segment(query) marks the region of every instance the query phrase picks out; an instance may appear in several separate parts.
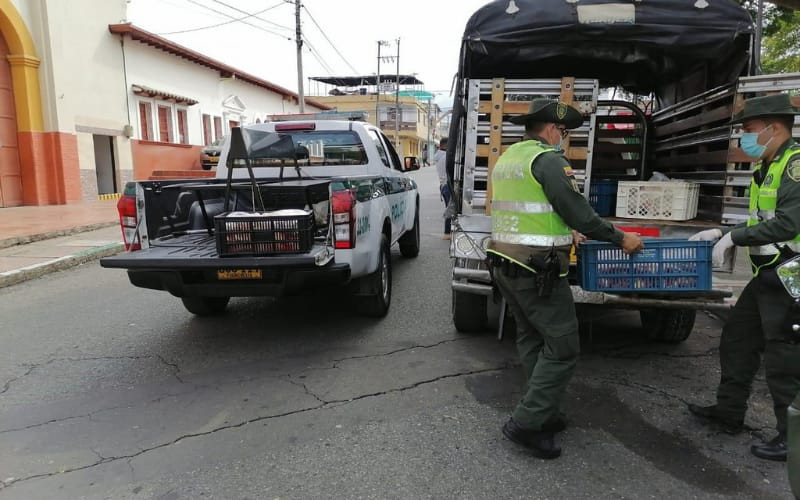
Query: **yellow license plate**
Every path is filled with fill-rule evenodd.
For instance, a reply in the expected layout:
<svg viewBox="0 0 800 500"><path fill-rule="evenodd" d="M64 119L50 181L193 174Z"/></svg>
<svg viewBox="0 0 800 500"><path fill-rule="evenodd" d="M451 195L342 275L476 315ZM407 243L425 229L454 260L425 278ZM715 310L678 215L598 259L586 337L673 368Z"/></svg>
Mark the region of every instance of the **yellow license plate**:
<svg viewBox="0 0 800 500"><path fill-rule="evenodd" d="M218 157L209 157L209 162L214 163L218 163L220 158Z"/></svg>
<svg viewBox="0 0 800 500"><path fill-rule="evenodd" d="M235 269L231 270L217 270L217 278L220 280L257 280L263 278L263 272L259 269Z"/></svg>

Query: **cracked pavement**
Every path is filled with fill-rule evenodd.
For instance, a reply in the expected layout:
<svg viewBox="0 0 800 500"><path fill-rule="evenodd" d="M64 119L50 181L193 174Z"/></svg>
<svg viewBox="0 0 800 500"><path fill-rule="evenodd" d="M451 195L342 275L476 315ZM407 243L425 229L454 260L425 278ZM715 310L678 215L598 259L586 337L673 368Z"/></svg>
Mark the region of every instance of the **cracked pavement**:
<svg viewBox="0 0 800 500"><path fill-rule="evenodd" d="M500 427L523 390L512 338L498 344L492 335L458 335L450 322L448 243L440 239L440 210L432 168L417 173L423 188L423 247L419 259L406 261L394 250L394 298L389 316L379 321L352 316L341 294L324 293L285 299L232 299L229 313L221 318L192 318L174 297L131 287L124 274L87 265L0 291L0 499L59 498L571 498L790 498L784 465L757 460L748 453L749 445L771 436L774 419L762 375L755 382L745 434L731 437L700 425L687 413L686 402L710 402L719 373L716 356L721 322L701 313L691 339L678 346L650 343L641 336L636 314L602 310L582 343L582 357L563 405L571 423L561 439L565 454L556 461L539 461L501 437Z"/></svg>

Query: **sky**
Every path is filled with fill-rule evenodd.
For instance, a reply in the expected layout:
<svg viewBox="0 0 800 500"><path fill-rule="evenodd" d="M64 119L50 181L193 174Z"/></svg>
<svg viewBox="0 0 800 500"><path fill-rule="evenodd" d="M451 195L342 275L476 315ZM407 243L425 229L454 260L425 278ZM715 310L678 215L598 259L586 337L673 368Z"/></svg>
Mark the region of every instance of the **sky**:
<svg viewBox="0 0 800 500"><path fill-rule="evenodd" d="M445 107L457 67L461 38L465 24L474 11L489 2L485 0L303 0L302 20L303 36L307 43L302 55L307 96L313 94L317 87L308 88L308 76L372 75L377 72L377 40L391 41L391 46L381 48L383 55L396 55L395 39L400 38L400 73L414 74L425 83L425 89L437 93L437 103ZM294 3L283 0L128 0L128 22L244 71L297 91ZM383 61L380 74L395 73L395 62ZM242 18L257 13L257 17Z"/></svg>

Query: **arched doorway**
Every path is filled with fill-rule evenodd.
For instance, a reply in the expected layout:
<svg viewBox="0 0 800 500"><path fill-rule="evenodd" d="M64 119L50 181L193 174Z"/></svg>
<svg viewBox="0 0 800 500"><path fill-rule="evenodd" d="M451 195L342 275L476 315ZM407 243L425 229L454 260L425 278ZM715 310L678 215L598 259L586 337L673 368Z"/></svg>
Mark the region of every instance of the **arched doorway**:
<svg viewBox="0 0 800 500"><path fill-rule="evenodd" d="M4 37L0 34L0 207L5 207L21 205L23 200L21 171L20 166L18 140L18 130L11 72L11 68L7 58L10 52Z"/></svg>

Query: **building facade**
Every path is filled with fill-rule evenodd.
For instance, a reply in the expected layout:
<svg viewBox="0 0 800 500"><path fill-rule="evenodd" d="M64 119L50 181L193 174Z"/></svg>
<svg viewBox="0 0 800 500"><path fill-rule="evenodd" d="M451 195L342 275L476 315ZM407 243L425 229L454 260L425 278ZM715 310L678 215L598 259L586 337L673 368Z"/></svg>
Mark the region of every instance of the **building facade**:
<svg viewBox="0 0 800 500"><path fill-rule="evenodd" d="M408 156L425 157L428 143L437 141L439 137L435 125L438 118L439 107L429 100L421 100L412 96L403 96L399 98L400 116L397 118L397 101L394 95L356 94L345 95L315 96L316 101L342 112L350 112L361 111L369 114L369 122L381 128L388 137L394 141L397 135L399 142L399 146L395 145L399 155ZM396 124L399 124L399 133L395 134Z"/></svg>
<svg viewBox="0 0 800 500"><path fill-rule="evenodd" d="M200 168L200 149L236 125L256 122L273 113L290 113L298 110L297 95L265 80L249 75L124 22L128 2L121 0L0 0L0 207L70 203L120 191L126 180L147 178L155 170L182 170ZM327 106L307 101L310 109L324 110Z"/></svg>

